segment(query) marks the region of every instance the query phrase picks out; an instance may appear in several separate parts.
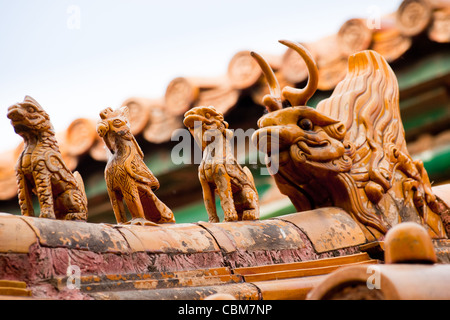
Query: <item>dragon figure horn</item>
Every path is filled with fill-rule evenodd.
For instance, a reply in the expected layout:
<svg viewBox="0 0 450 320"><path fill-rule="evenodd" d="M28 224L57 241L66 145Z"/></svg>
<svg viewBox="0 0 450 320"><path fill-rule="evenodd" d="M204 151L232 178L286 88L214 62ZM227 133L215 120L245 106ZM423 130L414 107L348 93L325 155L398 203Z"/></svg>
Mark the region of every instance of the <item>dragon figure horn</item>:
<svg viewBox="0 0 450 320"><path fill-rule="evenodd" d="M306 64L308 70L309 76L307 85L303 89L299 89L287 86L282 90L282 96L285 100L289 101L292 106L301 106L306 105L307 101L312 97L317 89L318 85L318 69L316 64L312 56L307 49L298 43L290 41L284 40L280 40L279 42L295 51L302 57Z"/></svg>
<svg viewBox="0 0 450 320"><path fill-rule="evenodd" d="M263 102L266 106L270 113L271 112L282 108L281 95L281 90L279 84L275 75L272 69L267 61L260 55L255 52L251 52L251 56L256 60L265 76L269 85L270 95L266 95L263 99Z"/></svg>

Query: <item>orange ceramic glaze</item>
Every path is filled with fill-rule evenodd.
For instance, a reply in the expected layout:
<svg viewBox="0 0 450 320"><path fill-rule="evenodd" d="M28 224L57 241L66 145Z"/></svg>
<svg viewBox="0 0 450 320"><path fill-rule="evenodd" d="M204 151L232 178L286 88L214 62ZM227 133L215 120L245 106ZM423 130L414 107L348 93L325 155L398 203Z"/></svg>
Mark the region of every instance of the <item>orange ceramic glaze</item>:
<svg viewBox="0 0 450 320"><path fill-rule="evenodd" d="M97 126L97 131L100 137L102 137L111 154L105 170L105 176L108 192L117 222L120 223L126 223L152 225L156 223L175 222L175 219L171 210L160 200L156 196L153 191L159 188L159 182L143 161L144 155L131 131L129 123L129 109L125 106L114 111L110 108L104 109L100 114L101 120ZM132 216L132 220L128 222L123 202L124 200Z"/></svg>
<svg viewBox="0 0 450 320"><path fill-rule="evenodd" d="M18 185L18 197L22 214L28 216L34 216L32 197L33 192L37 195L40 207L39 217L66 220L87 220L87 200L81 175L77 172L73 173L69 170L61 154L49 116L35 99L26 96L23 102L15 104L9 107L7 116L10 119L16 133L24 139L24 149L19 158L16 167L16 173Z"/></svg>
<svg viewBox="0 0 450 320"><path fill-rule="evenodd" d="M288 196L298 211L334 206L339 207L348 212L361 228L369 241L379 239L394 225L401 221L413 221L426 225L433 238L446 238L450 230L446 230L441 217L449 208L433 194L427 173L421 161L412 159L408 152L400 116L398 83L395 74L382 56L374 51L368 50L355 53L348 58L348 74L336 87L330 98L320 101L315 109L305 105L317 88L318 70L311 56L303 46L289 41L279 41L297 52L305 61L311 76L304 90L286 87L281 90L274 73L267 62L257 54L253 54L267 78L271 93L262 99L269 112L258 120L259 129L252 138L262 152L266 153L272 162L279 162L279 167L271 172L281 192Z"/></svg>
<svg viewBox="0 0 450 320"><path fill-rule="evenodd" d="M385 245L385 263L437 263L437 258L432 241L426 229L417 223L410 222L406 222L398 225L393 228L387 233L384 241Z"/></svg>
<svg viewBox="0 0 450 320"><path fill-rule="evenodd" d="M202 186L204 202L208 213L210 222L219 222L215 205L215 193L217 192L220 198L225 221L250 220L259 219L259 199L251 171L246 167L241 167L234 157L229 140L232 138L232 134L228 127L228 123L224 121L223 115L213 107L196 107L185 113L184 123L189 129L197 143L202 149L204 155L199 167L199 179Z"/></svg>

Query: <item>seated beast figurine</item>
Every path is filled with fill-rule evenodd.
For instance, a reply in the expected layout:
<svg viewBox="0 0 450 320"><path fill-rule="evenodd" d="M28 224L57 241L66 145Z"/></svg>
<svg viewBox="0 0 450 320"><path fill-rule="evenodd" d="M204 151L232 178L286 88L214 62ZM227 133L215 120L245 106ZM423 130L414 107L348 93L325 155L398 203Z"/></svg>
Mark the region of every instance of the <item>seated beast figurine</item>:
<svg viewBox="0 0 450 320"><path fill-rule="evenodd" d="M155 225L157 223L175 222L174 216L171 210L160 200L156 196L153 191L159 188L159 182L143 161L144 155L142 151L130 130L129 119L129 109L125 106L114 111L110 108L104 109L100 114L101 120L97 126L97 132L103 139L111 154L105 169L105 177L107 185L107 189L117 222L123 224ZM131 221L127 222L125 209L123 203L124 199L132 217Z"/></svg>
<svg viewBox="0 0 450 320"><path fill-rule="evenodd" d="M222 208L224 212L224 221L253 220L259 219L259 204L258 195L251 172L247 167L242 168L237 162L232 153L230 141L232 134L228 127L228 123L224 121L223 115L216 111L215 107L203 107L199 106L192 109L185 113L184 123L191 133L203 152L203 158L199 167L199 178L203 191L205 206L209 216L209 222L219 222L215 204L215 193L217 192L220 198Z"/></svg>
<svg viewBox="0 0 450 320"><path fill-rule="evenodd" d="M23 215L34 216L34 212L32 200L32 192L37 195L40 206L40 217L67 220L87 220L87 200L82 179L78 172L71 173L63 160L55 137L55 133L48 115L33 98L26 96L23 102L15 104L8 108L7 117L10 119L16 133L24 139L24 149L18 160L16 168L19 204Z"/></svg>

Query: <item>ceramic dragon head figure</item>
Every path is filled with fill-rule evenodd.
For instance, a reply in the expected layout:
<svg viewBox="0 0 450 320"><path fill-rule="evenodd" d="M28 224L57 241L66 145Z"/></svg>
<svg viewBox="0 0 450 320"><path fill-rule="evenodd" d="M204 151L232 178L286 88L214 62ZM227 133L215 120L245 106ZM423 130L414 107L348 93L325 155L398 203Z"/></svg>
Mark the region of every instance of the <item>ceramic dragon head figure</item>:
<svg viewBox="0 0 450 320"><path fill-rule="evenodd" d="M356 53L349 57L347 76L336 87L331 97L322 101L314 108L307 106L307 102L317 89L318 73L316 64L306 49L299 44L288 41L279 41L297 52L305 60L309 73L308 83L304 89L286 87L281 90L275 76L268 63L259 54L251 53L261 67L268 81L270 93L262 99L269 113L260 118L253 139L261 151L265 152L270 159L278 158L278 171L272 173L281 192L288 196L299 211L329 206L337 206L347 210L363 229L368 239L381 239L389 228L402 221L414 221L425 225L434 238L446 237L450 229L442 223L441 214L448 214L448 207L434 195L426 172L421 161L413 161L407 151L399 108L399 93L397 80L393 71L381 55L371 50ZM276 149L270 144L275 141Z"/></svg>

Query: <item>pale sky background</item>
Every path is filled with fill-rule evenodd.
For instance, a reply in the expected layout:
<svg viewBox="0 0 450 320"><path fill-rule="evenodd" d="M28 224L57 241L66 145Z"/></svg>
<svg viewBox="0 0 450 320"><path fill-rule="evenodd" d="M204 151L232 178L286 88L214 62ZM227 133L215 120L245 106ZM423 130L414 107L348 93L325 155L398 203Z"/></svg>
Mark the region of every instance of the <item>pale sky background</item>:
<svg viewBox="0 0 450 320"><path fill-rule="evenodd" d="M366 18L374 15L374 7L383 15L397 10L401 0L258 0L188 0L184 1L102 0L0 0L0 152L16 147L21 141L6 117L7 109L10 105L23 100L26 94L36 99L49 114L56 131L62 131L76 118L83 117L98 119L98 112L107 106L116 108L126 99L133 96L156 98L162 97L169 82L177 76L219 76L225 74L231 57L240 50L252 50L265 54L282 54L286 48L276 41L283 39L306 42L311 42L337 32L342 24L350 18Z"/></svg>

